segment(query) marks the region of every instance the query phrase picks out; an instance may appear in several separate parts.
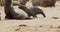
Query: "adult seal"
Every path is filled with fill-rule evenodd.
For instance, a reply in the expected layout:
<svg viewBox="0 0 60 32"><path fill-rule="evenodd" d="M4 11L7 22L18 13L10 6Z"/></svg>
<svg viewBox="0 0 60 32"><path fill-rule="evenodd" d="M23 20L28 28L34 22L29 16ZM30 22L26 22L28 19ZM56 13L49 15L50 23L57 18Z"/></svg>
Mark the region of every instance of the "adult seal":
<svg viewBox="0 0 60 32"><path fill-rule="evenodd" d="M24 14L20 12L21 13L15 12L15 11L11 4L12 2L12 0L5 0L4 10L6 15L5 18L10 19L30 19L30 18L25 16Z"/></svg>

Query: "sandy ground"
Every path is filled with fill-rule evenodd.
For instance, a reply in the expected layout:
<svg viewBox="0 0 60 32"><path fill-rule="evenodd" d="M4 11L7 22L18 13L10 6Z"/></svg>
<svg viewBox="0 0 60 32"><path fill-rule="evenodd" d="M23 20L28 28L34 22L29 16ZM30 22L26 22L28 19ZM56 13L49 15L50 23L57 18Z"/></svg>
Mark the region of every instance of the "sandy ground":
<svg viewBox="0 0 60 32"><path fill-rule="evenodd" d="M38 18L36 18L29 20L14 20L16 19L10 20L4 19L5 15L4 13L4 9L3 6L0 6L1 18L2 18L0 22L0 32L60 32L60 2L59 0L56 4L56 7L45 7L47 8L42 7L43 10L46 15L46 17L45 19L42 15L38 15L37 14ZM20 9L16 8L19 6L14 6L15 11L16 10L19 10L20 12ZM29 3L26 3L30 5L26 5L30 7L32 5ZM22 11L23 10L21 10L21 11Z"/></svg>

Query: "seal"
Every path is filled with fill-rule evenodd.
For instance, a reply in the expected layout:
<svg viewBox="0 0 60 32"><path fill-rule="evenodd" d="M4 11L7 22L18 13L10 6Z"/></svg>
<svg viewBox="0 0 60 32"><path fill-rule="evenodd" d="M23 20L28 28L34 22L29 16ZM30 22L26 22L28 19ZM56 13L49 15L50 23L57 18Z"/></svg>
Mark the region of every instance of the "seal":
<svg viewBox="0 0 60 32"><path fill-rule="evenodd" d="M36 15L38 14L42 14L45 18L46 16L42 9L38 8L41 6L35 6L28 8L24 5L21 5L17 8L21 9L28 14L29 18L30 16L37 17Z"/></svg>
<svg viewBox="0 0 60 32"><path fill-rule="evenodd" d="M19 5L26 5L26 3L30 0L19 0Z"/></svg>
<svg viewBox="0 0 60 32"><path fill-rule="evenodd" d="M15 12L15 11L11 4L12 2L12 0L5 0L4 11L6 15L5 18L10 19L31 19L25 15L24 14L20 12L21 13Z"/></svg>

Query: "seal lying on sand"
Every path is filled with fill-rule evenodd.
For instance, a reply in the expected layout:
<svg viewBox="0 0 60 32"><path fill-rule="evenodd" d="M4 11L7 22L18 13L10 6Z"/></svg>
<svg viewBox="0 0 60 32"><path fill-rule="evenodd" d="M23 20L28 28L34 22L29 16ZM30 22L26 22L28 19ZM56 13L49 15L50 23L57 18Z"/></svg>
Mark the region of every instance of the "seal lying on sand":
<svg viewBox="0 0 60 32"><path fill-rule="evenodd" d="M10 19L30 19L28 16L27 18L25 14L24 16L24 14L20 12L20 13L14 11L14 8L11 6L12 0L5 0L5 4L4 9L6 15L5 18Z"/></svg>
<svg viewBox="0 0 60 32"><path fill-rule="evenodd" d="M43 11L41 11L43 10L38 7L40 6L34 6L30 8L28 8L24 5L21 5L17 8L19 8L26 12L28 14L29 18L30 16L37 17L36 15L38 14L42 14L45 18L46 17Z"/></svg>

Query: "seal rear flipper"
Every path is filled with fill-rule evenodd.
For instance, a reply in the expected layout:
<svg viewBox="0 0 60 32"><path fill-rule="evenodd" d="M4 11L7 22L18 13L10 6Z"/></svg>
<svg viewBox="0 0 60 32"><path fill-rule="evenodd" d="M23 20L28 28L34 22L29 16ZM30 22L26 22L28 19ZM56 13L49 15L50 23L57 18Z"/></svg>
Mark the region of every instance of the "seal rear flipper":
<svg viewBox="0 0 60 32"><path fill-rule="evenodd" d="M24 19L31 19L33 18L27 17Z"/></svg>
<svg viewBox="0 0 60 32"><path fill-rule="evenodd" d="M40 13L45 17L47 16L43 13Z"/></svg>
<svg viewBox="0 0 60 32"><path fill-rule="evenodd" d="M13 19L11 17L7 16L5 16L5 19Z"/></svg>
<svg viewBox="0 0 60 32"><path fill-rule="evenodd" d="M15 19L18 20L31 20L33 18L26 17L28 18L24 18L20 19L22 18L19 19Z"/></svg>
<svg viewBox="0 0 60 32"><path fill-rule="evenodd" d="M17 19L22 20L29 20L33 18L28 17L17 17ZM15 17L15 19L16 19L16 18Z"/></svg>

